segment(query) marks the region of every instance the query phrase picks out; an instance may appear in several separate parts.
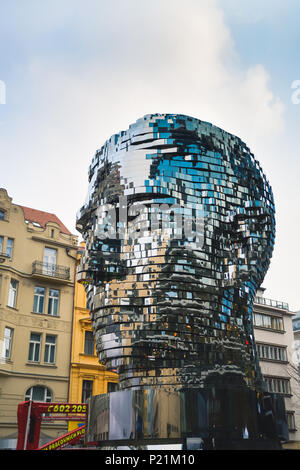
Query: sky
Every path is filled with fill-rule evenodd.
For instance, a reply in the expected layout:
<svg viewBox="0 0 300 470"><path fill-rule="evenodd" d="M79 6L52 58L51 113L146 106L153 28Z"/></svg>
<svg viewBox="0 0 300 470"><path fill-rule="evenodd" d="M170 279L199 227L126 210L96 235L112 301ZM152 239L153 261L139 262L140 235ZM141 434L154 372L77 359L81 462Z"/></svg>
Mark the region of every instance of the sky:
<svg viewBox="0 0 300 470"><path fill-rule="evenodd" d="M186 114L220 127L245 141L261 165L273 189L276 209L276 244L270 267L263 284L265 297L289 303L291 311L300 310L299 265L299 206L300 141L299 134L300 112L299 28L300 4L299 0L185 0L25 0L0 0L0 187L4 187L15 203L56 214L72 233L79 235L75 227L76 213L86 199L88 166L96 150L112 135L126 129L139 118L150 113L173 113Z"/></svg>

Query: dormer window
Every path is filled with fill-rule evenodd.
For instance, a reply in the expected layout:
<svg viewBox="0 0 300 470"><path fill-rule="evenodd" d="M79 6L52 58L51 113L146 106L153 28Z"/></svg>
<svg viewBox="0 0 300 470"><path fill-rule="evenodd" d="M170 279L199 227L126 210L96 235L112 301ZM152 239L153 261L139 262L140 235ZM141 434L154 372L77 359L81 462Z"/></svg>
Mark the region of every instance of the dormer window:
<svg viewBox="0 0 300 470"><path fill-rule="evenodd" d="M0 210L0 220L5 220L5 211L1 209Z"/></svg>

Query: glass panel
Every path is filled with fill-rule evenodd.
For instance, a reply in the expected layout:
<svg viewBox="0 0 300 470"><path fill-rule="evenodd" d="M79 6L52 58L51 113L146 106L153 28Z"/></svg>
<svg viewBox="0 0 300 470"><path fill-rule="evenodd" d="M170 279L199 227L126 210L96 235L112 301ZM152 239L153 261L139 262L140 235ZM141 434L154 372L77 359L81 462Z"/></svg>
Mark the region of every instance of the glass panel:
<svg viewBox="0 0 300 470"><path fill-rule="evenodd" d="M29 355L28 360L31 361L33 360L34 348L34 344L32 343L30 343L29 348Z"/></svg>
<svg viewBox="0 0 300 470"><path fill-rule="evenodd" d="M44 253L43 264L44 262L43 269L43 273L47 275L55 275L56 265L57 250L55 249L50 248L46 248L44 249Z"/></svg>
<svg viewBox="0 0 300 470"><path fill-rule="evenodd" d="M40 386L36 386L29 388L26 392L25 396L25 400L30 400L44 402L49 402L52 400L52 396L51 392L48 388Z"/></svg>
<svg viewBox="0 0 300 470"><path fill-rule="evenodd" d="M45 351L44 358L44 362L49 363L54 363L55 359L55 352L56 340L56 336L50 335L46 335Z"/></svg>
<svg viewBox="0 0 300 470"><path fill-rule="evenodd" d="M93 355L94 353L94 339L93 332L89 331L85 331L85 335L84 352L86 354Z"/></svg>
<svg viewBox="0 0 300 470"><path fill-rule="evenodd" d="M39 361L40 351L40 344L35 344L34 359L34 361L38 362Z"/></svg>
<svg viewBox="0 0 300 470"><path fill-rule="evenodd" d="M13 252L13 248L14 240L9 238L8 238L6 246L6 255L10 257L11 259L12 257Z"/></svg>
<svg viewBox="0 0 300 470"><path fill-rule="evenodd" d="M39 287L35 287L34 302L33 308L33 312L38 313L43 313L44 309L44 304L45 288Z"/></svg>
<svg viewBox="0 0 300 470"><path fill-rule="evenodd" d="M32 333L31 334L31 340L33 341L40 342L40 334Z"/></svg>
<svg viewBox="0 0 300 470"><path fill-rule="evenodd" d="M41 386L35 386L34 388L33 386L32 400L35 401L44 401L45 395L45 388Z"/></svg>
<svg viewBox="0 0 300 470"><path fill-rule="evenodd" d="M107 391L108 393L113 392L118 390L118 383L108 382L107 385Z"/></svg>
<svg viewBox="0 0 300 470"><path fill-rule="evenodd" d="M52 346L50 352L50 356L49 361L50 363L54 363L55 361L55 347Z"/></svg>
<svg viewBox="0 0 300 470"><path fill-rule="evenodd" d="M29 352L28 360L31 361L37 362L39 361L40 351L40 343L41 335L36 333L31 333L30 339Z"/></svg>
<svg viewBox="0 0 300 470"><path fill-rule="evenodd" d="M85 403L89 397L90 398L92 395L93 381L89 380L83 380L82 387L82 403Z"/></svg>
<svg viewBox="0 0 300 470"><path fill-rule="evenodd" d="M48 310L48 314L50 315L57 316L58 314L58 305L59 295L59 291L54 289L50 289L49 292Z"/></svg>
<svg viewBox="0 0 300 470"><path fill-rule="evenodd" d="M17 292L18 282L12 279L11 278L10 285L8 301L8 306L15 308L16 306L16 300Z"/></svg>
<svg viewBox="0 0 300 470"><path fill-rule="evenodd" d="M263 318L264 327L269 328L273 327L272 326L271 321L271 317L266 315L264 315Z"/></svg>
<svg viewBox="0 0 300 470"><path fill-rule="evenodd" d="M44 263L55 264L56 264L56 262L57 250L55 249L49 248L45 248L44 253L44 260L43 258Z"/></svg>
<svg viewBox="0 0 300 470"><path fill-rule="evenodd" d="M13 331L11 328L6 327L4 331L4 335L3 350L2 355L5 359L9 359L11 354L12 339Z"/></svg>
<svg viewBox="0 0 300 470"><path fill-rule="evenodd" d="M255 313L254 318L254 324L257 326L263 326L262 315Z"/></svg>

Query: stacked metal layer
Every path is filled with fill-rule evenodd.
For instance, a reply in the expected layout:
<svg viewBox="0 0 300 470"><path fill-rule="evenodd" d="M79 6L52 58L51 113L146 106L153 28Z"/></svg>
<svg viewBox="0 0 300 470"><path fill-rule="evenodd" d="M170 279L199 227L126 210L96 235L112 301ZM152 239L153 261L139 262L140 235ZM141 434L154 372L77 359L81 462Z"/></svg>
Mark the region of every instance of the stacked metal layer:
<svg viewBox="0 0 300 470"><path fill-rule="evenodd" d="M86 203L78 213L77 226L86 241L86 249L79 272L79 277L86 285L99 359L110 369L118 370L120 377L120 389L152 387L174 390L209 387L219 385L233 387L243 385L258 391L262 389L261 376L255 349L252 321L252 303L257 289L261 284L269 265L275 238L275 212L271 188L260 166L247 146L238 138L209 123L183 115L155 114L141 118L127 130L113 136L96 152L89 169L89 189Z"/></svg>

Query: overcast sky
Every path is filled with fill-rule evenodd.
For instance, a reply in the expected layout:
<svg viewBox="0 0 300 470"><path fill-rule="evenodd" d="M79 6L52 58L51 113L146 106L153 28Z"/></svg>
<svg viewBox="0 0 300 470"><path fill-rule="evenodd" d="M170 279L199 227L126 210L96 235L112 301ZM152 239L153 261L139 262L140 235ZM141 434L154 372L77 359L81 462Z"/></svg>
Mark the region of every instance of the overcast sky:
<svg viewBox="0 0 300 470"><path fill-rule="evenodd" d="M175 113L186 114L214 124L242 138L256 155L273 188L277 213L276 249L264 284L266 297L288 302L293 310L300 310L299 267L299 187L300 151L299 138L300 104L293 104L292 95L300 97L291 84L300 79L299 60L300 28L300 1L293 0L160 0L0 0L0 79L6 86L6 104L0 104L0 186L5 187L15 203L55 213L74 234L76 213L85 200L87 189L87 170L94 152L113 134L124 129L147 113Z"/></svg>

